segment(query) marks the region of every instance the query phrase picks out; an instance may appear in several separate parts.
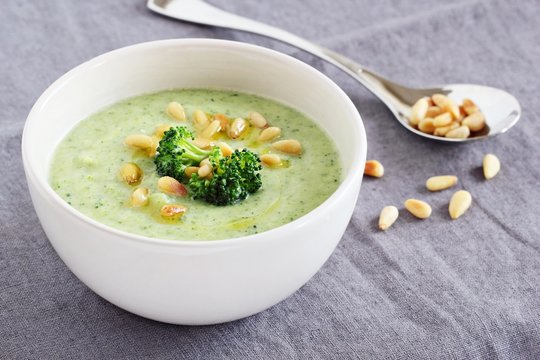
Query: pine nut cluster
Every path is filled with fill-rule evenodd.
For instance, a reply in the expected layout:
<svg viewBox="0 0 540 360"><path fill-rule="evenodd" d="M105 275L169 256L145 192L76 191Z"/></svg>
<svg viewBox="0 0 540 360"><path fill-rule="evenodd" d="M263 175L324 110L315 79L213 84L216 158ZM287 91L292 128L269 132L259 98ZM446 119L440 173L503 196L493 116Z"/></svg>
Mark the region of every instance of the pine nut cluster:
<svg viewBox="0 0 540 360"><path fill-rule="evenodd" d="M484 115L473 101L469 99L464 99L462 104L458 106L453 100L446 96L441 94L435 94L430 97L425 97L418 100L412 107L409 122L411 126L425 133L441 137L461 139L467 138L476 134L484 129L486 125Z"/></svg>
<svg viewBox="0 0 540 360"><path fill-rule="evenodd" d="M266 118L261 114L254 111L243 117L231 118L223 114L209 114L197 108L191 118L191 125L196 136L192 143L202 149L209 149L217 145L225 157L231 155L235 149L225 141L247 140L257 146L264 146L263 153L259 156L262 164L269 168L287 168L290 162L281 156L296 156L301 155L303 150L300 142L294 139L280 139L283 130L276 126L270 126ZM141 152L149 157L154 157L160 141L166 132L175 125L162 124L157 126L152 135L138 134L129 135L124 140L125 145ZM158 192L174 196L179 198L187 196L188 190L181 182L172 177L165 176L158 179L156 186ZM119 173L121 180L129 186L137 186L141 184L144 175L142 169L135 162L128 162L121 167ZM129 202L133 208L149 206L151 190L146 187L136 187L131 194ZM210 179L213 175L213 170L209 158L204 158L198 166L190 166L185 169L185 175L189 178L196 173L199 177ZM161 206L160 214L163 219L176 220L183 216L187 211L187 206L180 204L168 204ZM165 112L171 119L180 122L189 122L190 118L186 114L184 107L181 103L174 101L167 105Z"/></svg>
<svg viewBox="0 0 540 360"><path fill-rule="evenodd" d="M454 220L463 215L470 207L472 203L472 196L467 190L458 190L452 196L449 202L448 209L450 218ZM426 188L432 192L445 190L455 186L458 182L458 177L453 175L441 175L429 178L425 184ZM429 203L418 199L411 199L404 201L404 207L414 216L420 219L428 219L431 215L432 209ZM380 213L378 223L379 229L386 230L399 218L399 211L397 207L390 205L384 207ZM500 169L500 160L493 154L486 154L483 159L482 166L485 179L489 180L496 176ZM380 162L376 160L370 160L366 162L364 174L369 176L381 178L384 173L384 168Z"/></svg>

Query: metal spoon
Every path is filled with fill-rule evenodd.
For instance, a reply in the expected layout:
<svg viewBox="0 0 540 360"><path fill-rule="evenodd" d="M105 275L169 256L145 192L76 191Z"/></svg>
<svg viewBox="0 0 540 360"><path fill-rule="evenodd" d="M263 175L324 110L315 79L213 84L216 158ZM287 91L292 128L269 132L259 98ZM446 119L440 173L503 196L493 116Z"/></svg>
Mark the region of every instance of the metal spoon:
<svg viewBox="0 0 540 360"><path fill-rule="evenodd" d="M189 22L244 31L262 35L282 41L317 56L341 69L359 82L382 101L390 110L404 127L420 136L439 141L456 143L480 139L503 133L513 126L519 120L521 113L521 108L516 98L505 91L491 87L469 84L453 84L423 89L410 88L393 82L363 67L354 61L333 51L315 44L295 35L280 29L218 9L202 0L148 0L147 5L149 9L163 15ZM424 133L410 126L408 122L412 106L420 97L430 96L437 93L445 94L459 103L465 98L470 98L475 102L485 115L487 125L482 131L464 139L445 138Z"/></svg>

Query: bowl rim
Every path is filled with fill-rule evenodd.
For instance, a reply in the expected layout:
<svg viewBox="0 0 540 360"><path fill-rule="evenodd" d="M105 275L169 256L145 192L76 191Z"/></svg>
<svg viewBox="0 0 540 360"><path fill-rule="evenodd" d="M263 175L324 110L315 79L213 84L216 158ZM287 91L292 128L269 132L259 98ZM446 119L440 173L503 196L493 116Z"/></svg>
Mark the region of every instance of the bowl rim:
<svg viewBox="0 0 540 360"><path fill-rule="evenodd" d="M21 149L24 169L28 182L32 181L37 191L48 200L50 205L56 206L72 217L104 232L113 234L117 237L143 243L170 247L209 248L227 247L247 243L259 243L281 238L288 232L300 229L311 222L337 203L342 197L347 196L348 191L357 181L361 182L363 175L361 166L365 163L367 152L367 141L362 119L356 107L346 93L330 78L310 65L281 52L260 46L236 41L218 39L196 38L183 38L152 41L139 43L123 47L104 53L82 63L73 68L53 82L39 97L31 109L24 125L21 143ZM274 228L255 234L231 238L213 240L201 239L194 240L166 239L141 235L124 231L102 223L83 213L70 205L55 192L50 185L47 178L37 176L30 163L28 136L29 129L36 120L41 109L55 93L60 88L77 76L89 69L116 58L128 55L133 52L144 51L171 46L194 46L192 45L225 47L233 50L253 52L296 66L302 67L311 76L318 77L343 98L346 105L356 119L353 123L356 127L353 132L359 134L358 149L353 155L352 164L359 164L357 169L353 166L345 173L339 186L331 195L315 208L295 220ZM48 159L49 166L52 159Z"/></svg>

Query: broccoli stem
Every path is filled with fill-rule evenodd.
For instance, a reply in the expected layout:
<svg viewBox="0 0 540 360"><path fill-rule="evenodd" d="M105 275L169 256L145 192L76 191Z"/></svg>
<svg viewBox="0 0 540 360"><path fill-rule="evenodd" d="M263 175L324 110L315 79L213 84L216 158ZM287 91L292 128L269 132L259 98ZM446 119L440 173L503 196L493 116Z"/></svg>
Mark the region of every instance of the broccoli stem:
<svg viewBox="0 0 540 360"><path fill-rule="evenodd" d="M179 145L185 150L184 156L198 163L200 163L203 159L207 157L211 154L212 150L205 150L200 148L188 141L184 140L182 140Z"/></svg>

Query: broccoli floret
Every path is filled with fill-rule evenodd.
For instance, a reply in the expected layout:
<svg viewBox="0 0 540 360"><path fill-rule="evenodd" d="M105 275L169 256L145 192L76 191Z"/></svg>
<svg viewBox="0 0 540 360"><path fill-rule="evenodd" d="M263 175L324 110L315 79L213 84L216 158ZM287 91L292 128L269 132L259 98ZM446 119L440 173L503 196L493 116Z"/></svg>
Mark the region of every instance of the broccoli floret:
<svg viewBox="0 0 540 360"><path fill-rule="evenodd" d="M262 185L261 177L259 173L261 169L260 160L256 154L246 149L234 151L230 156L224 157L219 147L215 147L209 150L201 149L190 142L193 137L193 133L185 127L179 126L166 131L157 149L157 154L154 160L157 172L161 176L170 176L182 182L188 182L190 192L193 199L200 199L212 204L221 206L230 205L246 199L248 195L257 191ZM185 179L185 168L189 166L198 166L201 161L208 157L213 170L211 178L200 178L196 172L190 179Z"/></svg>
<svg viewBox="0 0 540 360"><path fill-rule="evenodd" d="M235 150L230 156L224 157L221 151L218 147L214 147L209 159L213 168L213 173L211 178L201 178L197 174L193 174L188 184L191 192L191 196L195 199L202 199L209 203L220 206L230 205L246 199L248 195L257 191L262 185L261 177L259 171L261 170L260 159L256 154L246 149L240 150Z"/></svg>
<svg viewBox="0 0 540 360"><path fill-rule="evenodd" d="M201 149L190 142L193 137L193 133L187 128L182 125L177 127L173 127L166 131L157 148L157 154L154 159L157 172L160 176L170 176L182 182L187 182L184 174L185 168L189 166L198 166L201 161L212 153L212 150L205 150Z"/></svg>

